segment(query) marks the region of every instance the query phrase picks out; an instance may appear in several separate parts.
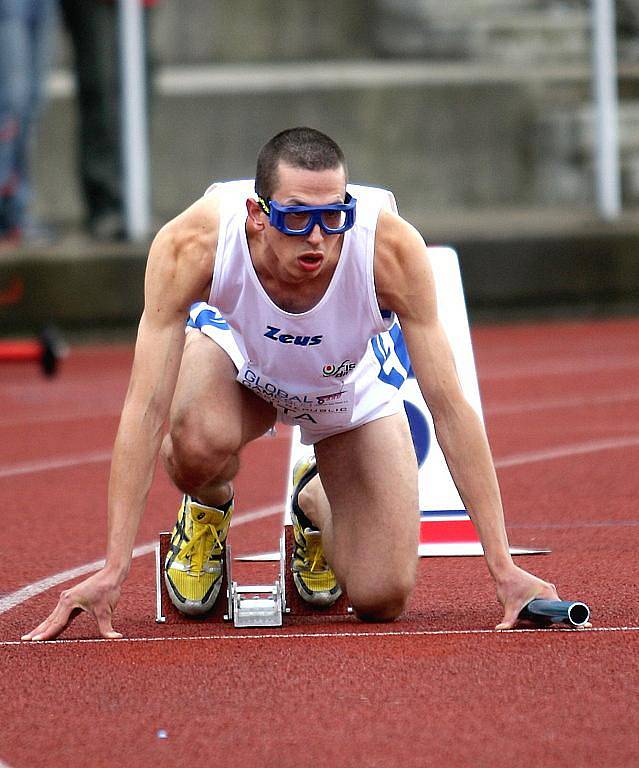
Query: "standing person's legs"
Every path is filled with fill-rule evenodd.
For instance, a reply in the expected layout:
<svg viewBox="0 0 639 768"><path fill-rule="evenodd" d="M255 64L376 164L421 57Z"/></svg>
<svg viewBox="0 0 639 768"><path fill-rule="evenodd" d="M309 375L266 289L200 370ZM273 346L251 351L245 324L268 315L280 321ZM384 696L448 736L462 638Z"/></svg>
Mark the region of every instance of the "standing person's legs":
<svg viewBox="0 0 639 768"><path fill-rule="evenodd" d="M15 144L13 162L17 183L17 188L9 206L8 216L19 224L21 228L28 228L31 238L35 234L28 212L32 192L31 187L30 156L34 134L45 96L46 77L49 69L52 47L53 29L56 16L56 6L54 0L23 0L25 11L25 32L27 43L26 59L27 69L27 82L20 123L21 127Z"/></svg>
<svg viewBox="0 0 639 768"><path fill-rule="evenodd" d="M325 554L358 617L364 620L381 621L395 619L402 611L415 583L419 537L419 508L416 460L408 425L404 413L376 420L354 430L322 440L314 446L320 474L300 492L299 505L305 513L321 530Z"/></svg>
<svg viewBox="0 0 639 768"><path fill-rule="evenodd" d="M0 0L0 238L17 237L20 223L15 220L10 209L19 184L14 165L15 148L22 130L21 120L24 113L28 94L29 63L28 56L28 39L25 9L21 0Z"/></svg>
<svg viewBox="0 0 639 768"><path fill-rule="evenodd" d="M62 11L65 25L70 34L74 53L74 68L78 86L79 126L79 165L90 230L100 239L116 239L123 235L121 170L119 142L119 86L117 44L117 4L90 0L62 0Z"/></svg>

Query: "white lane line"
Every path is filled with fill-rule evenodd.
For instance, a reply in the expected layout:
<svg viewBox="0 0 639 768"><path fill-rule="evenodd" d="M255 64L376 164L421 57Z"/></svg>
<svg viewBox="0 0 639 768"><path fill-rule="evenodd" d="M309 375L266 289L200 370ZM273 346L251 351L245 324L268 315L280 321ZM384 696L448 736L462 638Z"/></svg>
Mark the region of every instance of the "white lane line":
<svg viewBox="0 0 639 768"><path fill-rule="evenodd" d="M507 523L507 528L520 529L567 529L590 528L621 527L632 527L639 526L639 520L612 520L610 521L596 521L580 523L524 523L520 524L514 523Z"/></svg>
<svg viewBox="0 0 639 768"><path fill-rule="evenodd" d="M498 380L522 378L532 378L567 375L573 378L576 374L593 373L601 371L622 370L634 370L639 368L639 359L629 355L601 356L597 359L589 360L578 358L557 360L556 358L543 359L520 365L478 365L479 380Z"/></svg>
<svg viewBox="0 0 639 768"><path fill-rule="evenodd" d="M632 436L625 438L615 438L593 441L585 443L565 445L550 449L506 456L495 459L495 466L500 468L588 453L634 446L639 444L639 436ZM92 463L109 462L112 456L110 450L44 460L28 462L18 464L0 466L0 478L10 477L47 471ZM290 439L288 433L278 433L276 436L262 439Z"/></svg>
<svg viewBox="0 0 639 768"><path fill-rule="evenodd" d="M639 626L614 626L616 627L566 628L553 627L521 628L507 630L485 629L450 630L412 630L344 632L334 631L307 632L275 631L271 633L257 632L253 634L239 634L231 633L196 636L159 637L155 636L146 637L111 639L102 638L86 639L60 639L48 641L0 641L0 647L15 646L61 646L67 644L136 643L230 640L239 641L272 639L277 640L300 639L394 637L433 636L459 636L535 634L578 633L610 633L625 632L630 633L639 632Z"/></svg>
<svg viewBox="0 0 639 768"><path fill-rule="evenodd" d="M0 479L3 478L67 468L92 463L107 462L111 460L112 449L83 454L60 457L6 465L0 465ZM265 440L290 440L290 434L287 430L277 431L275 435L259 438Z"/></svg>
<svg viewBox="0 0 639 768"><path fill-rule="evenodd" d="M79 420L93 420L119 417L121 413L121 408L100 411L96 410L91 412L85 411L59 413L55 414L45 414L26 416L10 419L0 419L0 428L5 428L35 424L61 423Z"/></svg>
<svg viewBox="0 0 639 768"><path fill-rule="evenodd" d="M633 392L615 393L606 395L571 397L543 400L524 401L512 403L497 403L491 406L487 406L483 408L485 416L497 416L521 413L535 412L556 409L561 409L639 401L639 392Z"/></svg>
<svg viewBox="0 0 639 768"><path fill-rule="evenodd" d="M584 443L565 445L549 449L505 456L495 460L495 467L503 468L573 456L608 450L616 450L639 445L639 436L596 440Z"/></svg>
<svg viewBox="0 0 639 768"><path fill-rule="evenodd" d="M595 396L576 396L545 400L536 400L511 403L498 403L494 405L484 407L484 414L490 416L534 412L564 408L574 408L593 405L612 404L635 401L639 400L639 392L629 392L599 395ZM62 423L79 420L94 420L120 417L122 408L114 408L100 411L84 411L50 414L43 414L14 418L0 419L0 428L12 428L25 425L36 424Z"/></svg>
<svg viewBox="0 0 639 768"><path fill-rule="evenodd" d="M33 474L52 470L84 465L84 464L108 462L111 458L112 450L89 453L21 463L19 464L0 466L0 478L10 477L28 474Z"/></svg>
<svg viewBox="0 0 639 768"><path fill-rule="evenodd" d="M89 573L94 572L103 567L105 561L102 559L61 572L24 587L0 598L0 615L34 597L60 584ZM283 514L285 504L277 503L234 518L233 523L234 528L238 526L277 514ZM134 549L132 557L137 558L148 554L154 551L157 542L153 541L140 546Z"/></svg>

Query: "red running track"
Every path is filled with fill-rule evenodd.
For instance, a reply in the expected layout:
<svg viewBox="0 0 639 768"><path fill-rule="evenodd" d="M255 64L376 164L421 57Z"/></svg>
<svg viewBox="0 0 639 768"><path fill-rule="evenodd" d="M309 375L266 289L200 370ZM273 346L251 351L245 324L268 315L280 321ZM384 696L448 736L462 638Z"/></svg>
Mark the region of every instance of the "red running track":
<svg viewBox="0 0 639 768"><path fill-rule="evenodd" d="M557 583L562 596L586 600L593 612L593 630L540 629L494 632L501 613L481 558L422 559L417 590L404 616L393 624L364 626L352 618L291 619L283 629L238 631L225 625L202 623L160 626L155 624L153 558L145 547L172 523L179 497L159 470L138 539L139 550L114 622L125 640L95 641L93 625L81 616L58 642L25 644L17 639L52 609L60 590L72 582L50 578L99 560L103 556L108 459L132 357L129 346L75 348L55 381L44 380L35 366L6 364L0 367L0 500L3 512L0 569L0 670L3 688L0 733L0 766L150 766L188 763L223 766L562 766L568 762L607 767L639 765L639 600L637 596L639 532L639 320L605 322L483 327L473 333L486 419L503 493L511 542L552 548L552 555L518 558L518 563ZM234 555L276 549L288 446L284 430L278 438L261 440L247 451L237 485L238 510L232 534ZM239 581L267 578L273 564L244 564Z"/></svg>

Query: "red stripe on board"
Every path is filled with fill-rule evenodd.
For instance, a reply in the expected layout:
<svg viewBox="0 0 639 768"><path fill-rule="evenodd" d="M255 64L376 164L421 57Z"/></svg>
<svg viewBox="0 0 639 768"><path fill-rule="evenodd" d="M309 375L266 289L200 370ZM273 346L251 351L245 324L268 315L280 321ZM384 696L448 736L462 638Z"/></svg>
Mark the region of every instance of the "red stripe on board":
<svg viewBox="0 0 639 768"><path fill-rule="evenodd" d="M440 521L432 520L422 520L420 524L420 544L451 542L475 542L480 541L471 520Z"/></svg>

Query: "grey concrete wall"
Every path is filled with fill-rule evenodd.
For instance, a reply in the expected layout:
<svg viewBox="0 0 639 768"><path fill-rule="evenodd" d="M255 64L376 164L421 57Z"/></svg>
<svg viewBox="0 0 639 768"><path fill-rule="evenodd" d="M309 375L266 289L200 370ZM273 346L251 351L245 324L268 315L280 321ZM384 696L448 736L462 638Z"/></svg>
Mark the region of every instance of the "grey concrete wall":
<svg viewBox="0 0 639 768"><path fill-rule="evenodd" d="M321 0L296 0L292 2L277 0L180 0L176 2L163 2L156 10L154 23L155 47L159 60L165 64L175 64L289 61L314 59L359 58L371 55L371 28L375 25L376 4L370 0Z"/></svg>
<svg viewBox="0 0 639 768"><path fill-rule="evenodd" d="M387 64L371 68L371 82L360 84L346 81L304 88L304 77L296 84L225 92L224 88L196 94L159 92L152 114L152 167L154 211L161 221L172 216L200 195L211 180L253 176L256 152L265 140L286 126L310 124L334 136L346 151L353 179L393 188L406 214L415 216L448 208L471 209L476 207L547 205L556 203L555 190L567 182L552 178L553 146L545 148L540 137L549 135L544 125L549 94L560 87L577 103L590 87L586 75L547 83L542 80L502 76L498 68L463 67L454 71L420 63L406 66L406 78L399 74L387 84L377 82ZM72 97L54 99L43 121L35 164L38 211L47 219L76 221L82 214L74 163L75 117ZM593 198L581 179L579 202L588 204Z"/></svg>

